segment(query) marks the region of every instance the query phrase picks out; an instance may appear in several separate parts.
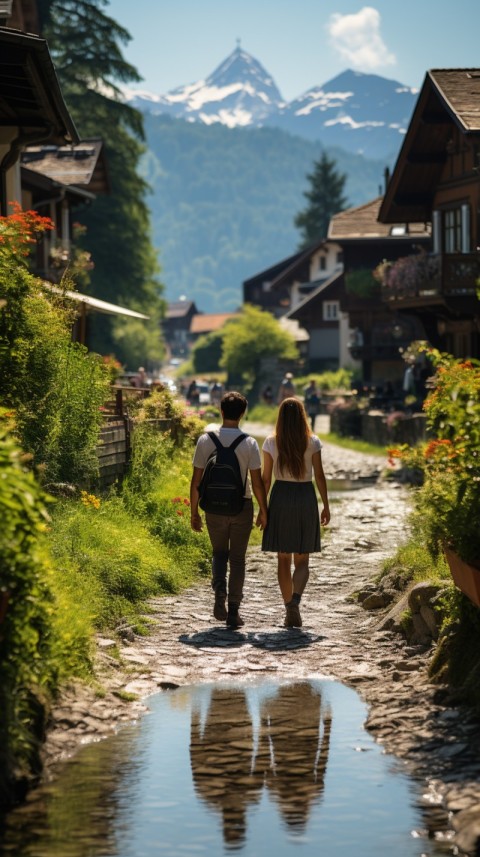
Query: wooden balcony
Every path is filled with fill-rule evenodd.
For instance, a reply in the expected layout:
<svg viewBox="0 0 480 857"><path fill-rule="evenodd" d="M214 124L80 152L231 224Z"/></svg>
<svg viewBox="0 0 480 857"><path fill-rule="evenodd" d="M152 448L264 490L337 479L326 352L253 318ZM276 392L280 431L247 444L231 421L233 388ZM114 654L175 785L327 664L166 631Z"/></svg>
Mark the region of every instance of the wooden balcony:
<svg viewBox="0 0 480 857"><path fill-rule="evenodd" d="M476 295L480 276L480 252L465 254L430 254L422 253L399 259L386 270L382 287L382 301L397 304L402 307L427 306L438 304L466 307L477 301Z"/></svg>

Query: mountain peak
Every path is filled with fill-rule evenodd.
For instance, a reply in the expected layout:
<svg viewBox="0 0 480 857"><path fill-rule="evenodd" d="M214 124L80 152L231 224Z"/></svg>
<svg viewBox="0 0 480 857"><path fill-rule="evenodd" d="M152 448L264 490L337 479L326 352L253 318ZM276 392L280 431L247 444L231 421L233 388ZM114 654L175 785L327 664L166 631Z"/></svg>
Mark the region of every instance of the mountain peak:
<svg viewBox="0 0 480 857"><path fill-rule="evenodd" d="M266 92L271 100L278 104L283 102L282 96L271 76L256 58L243 49L238 43L235 48L206 79L205 83L211 86L224 87L236 82L249 83L259 92Z"/></svg>

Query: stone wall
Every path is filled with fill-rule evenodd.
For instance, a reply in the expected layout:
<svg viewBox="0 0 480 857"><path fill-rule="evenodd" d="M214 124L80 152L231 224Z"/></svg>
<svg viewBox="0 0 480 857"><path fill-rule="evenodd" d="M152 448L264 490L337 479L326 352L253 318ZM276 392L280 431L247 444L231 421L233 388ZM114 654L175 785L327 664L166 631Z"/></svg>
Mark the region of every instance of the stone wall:
<svg viewBox="0 0 480 857"><path fill-rule="evenodd" d="M421 413L410 415L400 412L386 413L382 411L373 410L365 411L349 408L336 408L332 410L330 421L330 430L340 436L361 439L380 446L387 446L406 443L414 446L426 438L426 417Z"/></svg>
<svg viewBox="0 0 480 857"><path fill-rule="evenodd" d="M369 442L381 446L388 446L392 444L407 444L415 446L426 438L426 419L424 414L419 413L411 415L406 415L400 412L388 414L378 411L369 411L361 415L361 438Z"/></svg>

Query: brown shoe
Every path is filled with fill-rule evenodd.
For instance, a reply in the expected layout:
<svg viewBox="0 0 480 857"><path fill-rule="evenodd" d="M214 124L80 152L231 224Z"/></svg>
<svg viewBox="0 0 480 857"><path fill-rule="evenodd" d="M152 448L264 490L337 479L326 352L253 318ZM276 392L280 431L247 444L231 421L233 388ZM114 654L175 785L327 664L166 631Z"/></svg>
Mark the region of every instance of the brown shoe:
<svg viewBox="0 0 480 857"><path fill-rule="evenodd" d="M238 608L233 610L229 608L226 620L227 627L233 629L238 629L244 625L244 621L239 614Z"/></svg>
<svg viewBox="0 0 480 857"><path fill-rule="evenodd" d="M290 628L298 627L302 627L302 620L298 604L290 603L286 605L286 613L284 625Z"/></svg>
<svg viewBox="0 0 480 857"><path fill-rule="evenodd" d="M213 612L214 617L219 621L225 621L227 618L227 612L225 603L226 601L226 596L221 594L216 594L214 603Z"/></svg>

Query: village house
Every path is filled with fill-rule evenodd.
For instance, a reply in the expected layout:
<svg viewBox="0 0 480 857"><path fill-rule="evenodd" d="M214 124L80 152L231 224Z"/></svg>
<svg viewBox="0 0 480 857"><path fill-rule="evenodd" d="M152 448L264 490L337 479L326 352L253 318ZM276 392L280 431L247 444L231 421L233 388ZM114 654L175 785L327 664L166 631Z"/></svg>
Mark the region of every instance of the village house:
<svg viewBox="0 0 480 857"><path fill-rule="evenodd" d="M402 352L412 340L422 338L423 330L420 322L391 311L380 299L380 286L371 273L384 260L394 260L421 247L428 248L430 241L430 228L425 223L384 225L377 221L382 196L363 205L351 208L332 217L326 239L320 240L302 252L244 282L244 299L268 309L278 318L298 323L308 336L308 344L304 349L308 369L320 371L348 366L355 368L366 382L381 383L394 380L400 383L404 368Z"/></svg>
<svg viewBox="0 0 480 857"><path fill-rule="evenodd" d="M108 192L108 178L101 140L81 141L64 101L46 40L31 34L39 31L36 2L21 1L0 6L0 49L2 60L0 67L0 212L2 216L9 215L9 202L18 201L24 209L33 209L53 219L55 229L44 235L30 261L32 271L44 280L46 289L55 289L65 268L72 245L73 212L80 205L89 204L99 192ZM127 316L147 320L146 315L68 289L64 294L78 306L77 318L71 337L84 344L88 344L88 316L90 312ZM11 28L29 27L28 33Z"/></svg>
<svg viewBox="0 0 480 857"><path fill-rule="evenodd" d="M309 247L263 271L243 283L244 303L250 303L270 312L278 319L283 321L283 326L293 334L305 365L310 368L338 368L340 357L340 337L339 296L334 284L342 270L342 248L334 242L320 240ZM324 296L322 302L322 319L319 327L313 328L309 315L297 316L295 312L314 293L318 293L324 289Z"/></svg>
<svg viewBox="0 0 480 857"><path fill-rule="evenodd" d="M164 339L170 354L170 358L185 358L189 350L189 338L192 319L200 314L194 302L183 297L178 301L169 303L166 308L165 315L162 321L162 327Z"/></svg>
<svg viewBox="0 0 480 857"><path fill-rule="evenodd" d="M188 339L190 349L200 337L221 330L228 320L238 317L239 313L228 312L226 313L216 313L212 314L204 313L198 313L191 318Z"/></svg>
<svg viewBox="0 0 480 857"><path fill-rule="evenodd" d="M381 301L381 286L372 274L382 263L396 260L410 253L425 251L430 245L430 225L422 222L383 224L377 220L383 197L378 197L363 205L348 209L333 216L329 224L328 239L341 246L344 263L340 282L338 286L341 318L348 317L348 324L343 328L347 333L346 347L352 365L357 365L361 376L365 382L380 385L389 382L401 384L405 367L402 355L412 341L425 338L425 332L420 321L393 309ZM301 310L314 316L316 298L312 296L311 302ZM343 350L342 359L348 361ZM341 346L345 349L345 337Z"/></svg>
<svg viewBox="0 0 480 857"><path fill-rule="evenodd" d="M432 225L432 240L430 252L410 254L385 270L382 282L382 299L393 311L420 321L431 344L458 357L480 357L480 302L477 295L480 277L480 69L443 69L428 71L379 213L380 222L387 223L429 221Z"/></svg>
<svg viewBox="0 0 480 857"><path fill-rule="evenodd" d="M0 49L2 60L0 67L0 204L2 216L8 214L8 201L22 199L20 156L23 149L30 144L46 141L59 145L79 142L77 131L64 102L47 44L44 40L32 35L10 29L0 26Z"/></svg>

